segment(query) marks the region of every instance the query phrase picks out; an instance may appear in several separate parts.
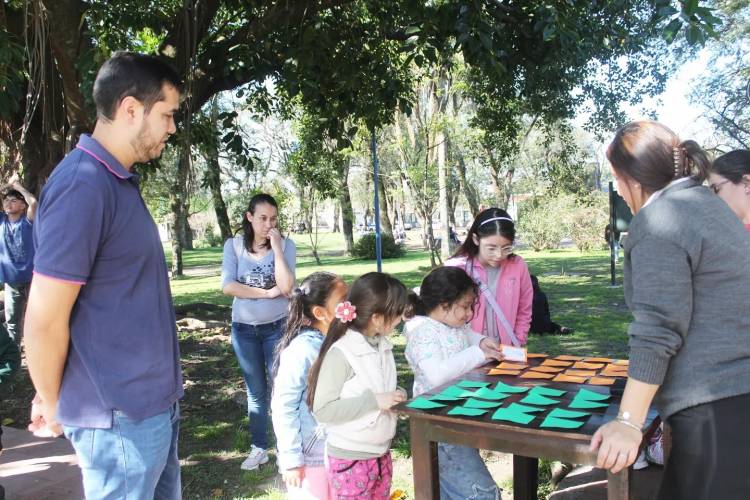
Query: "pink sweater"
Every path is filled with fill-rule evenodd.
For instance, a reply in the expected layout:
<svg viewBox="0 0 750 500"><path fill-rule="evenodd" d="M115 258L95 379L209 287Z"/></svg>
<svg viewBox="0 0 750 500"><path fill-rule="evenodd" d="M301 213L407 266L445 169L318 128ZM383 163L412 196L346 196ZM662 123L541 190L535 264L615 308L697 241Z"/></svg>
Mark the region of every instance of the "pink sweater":
<svg viewBox="0 0 750 500"><path fill-rule="evenodd" d="M503 269L496 287L496 299L509 324L513 326L514 332L521 345L526 345L531 321L533 297L533 290L527 263L517 255L501 263ZM484 296L480 293L478 305L471 323L472 330L479 333L484 331L487 304ZM446 266L459 267L468 271L466 256L460 256L444 262ZM477 259L470 259L477 274L485 284L488 274ZM501 323L497 321L497 326L503 344L512 344Z"/></svg>

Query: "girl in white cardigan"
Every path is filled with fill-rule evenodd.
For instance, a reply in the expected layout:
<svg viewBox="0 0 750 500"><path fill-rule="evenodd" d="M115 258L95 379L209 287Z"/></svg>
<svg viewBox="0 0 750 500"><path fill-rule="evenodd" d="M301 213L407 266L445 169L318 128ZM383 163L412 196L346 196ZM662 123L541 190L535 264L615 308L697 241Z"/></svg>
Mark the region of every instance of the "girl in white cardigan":
<svg viewBox="0 0 750 500"><path fill-rule="evenodd" d="M432 271L423 279L419 294L410 295L414 316L406 324L404 330L407 340L406 357L415 375L414 384L414 397L420 395L485 363L491 359L502 360L499 344L494 340L474 332L467 323L472 319L477 298L477 286L463 269L455 267L442 267ZM440 499L456 500L468 498L479 499L500 499L500 491L489 472L477 449L441 443L438 447L440 490Z"/></svg>
<svg viewBox="0 0 750 500"><path fill-rule="evenodd" d="M396 414L389 409L406 398L405 391L397 387L397 375L391 344L386 337L400 323L407 304L407 289L396 279L384 273L367 273L352 283L347 300L336 307L335 318L321 347L318 359L310 370L308 402L317 421L326 425L326 467L329 483L338 498L389 499L392 473L390 445L396 430Z"/></svg>

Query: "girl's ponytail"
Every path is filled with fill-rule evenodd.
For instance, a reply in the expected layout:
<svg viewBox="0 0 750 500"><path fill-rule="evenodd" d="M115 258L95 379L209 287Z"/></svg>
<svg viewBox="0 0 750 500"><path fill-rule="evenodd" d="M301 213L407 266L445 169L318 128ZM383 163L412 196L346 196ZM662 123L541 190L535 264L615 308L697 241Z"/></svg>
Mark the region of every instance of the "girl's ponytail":
<svg viewBox="0 0 750 500"><path fill-rule="evenodd" d="M404 314L406 318L411 318L415 316L419 315L423 316L427 314L424 304L420 297L416 292L413 291L408 294L408 304Z"/></svg>
<svg viewBox="0 0 750 500"><path fill-rule="evenodd" d="M333 289L335 284L340 278L335 274L327 272L316 272L307 277L301 284L299 288L295 288L290 299L287 320L283 335L276 346L272 371L272 378L276 377L281 352L296 338L302 329L311 325L315 319L311 311L314 306L324 306Z"/></svg>

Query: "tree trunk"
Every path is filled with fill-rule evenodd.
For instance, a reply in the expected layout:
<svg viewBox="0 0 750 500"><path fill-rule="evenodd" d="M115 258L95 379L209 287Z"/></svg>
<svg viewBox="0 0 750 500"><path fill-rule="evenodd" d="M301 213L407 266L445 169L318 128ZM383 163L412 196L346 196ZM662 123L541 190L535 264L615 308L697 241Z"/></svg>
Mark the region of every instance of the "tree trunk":
<svg viewBox="0 0 750 500"><path fill-rule="evenodd" d="M388 211L388 201L384 179L381 174L378 184L380 207L380 215L381 233L393 236L393 230Z"/></svg>
<svg viewBox="0 0 750 500"><path fill-rule="evenodd" d="M333 233L337 233L341 232L340 227L339 219L340 217L340 209L339 202L335 201L334 202L334 209L333 220L332 231Z"/></svg>
<svg viewBox="0 0 750 500"><path fill-rule="evenodd" d="M219 139L218 135L219 131L217 126L218 118L218 100L214 99L211 106L211 119L214 137L207 148L207 152L204 156L206 163L206 169L205 180L209 187L211 194L215 213L220 231L222 241L232 238L232 231L226 205L221 190L221 171L219 161L219 152L217 146Z"/></svg>
<svg viewBox="0 0 750 500"><path fill-rule="evenodd" d="M342 222L342 226L346 248L347 255L351 255L354 244L353 236L354 216L350 192L348 184L349 163L347 160L342 166L341 185L340 190L339 201L341 206Z"/></svg>
<svg viewBox="0 0 750 500"><path fill-rule="evenodd" d="M447 185L446 158L446 145L444 132L440 129L436 135L437 157L438 180L439 202L440 226L438 233L440 237L440 254L441 258L447 260L450 256L450 238L448 190Z"/></svg>
<svg viewBox="0 0 750 500"><path fill-rule="evenodd" d="M187 222L187 180L190 167L190 144L183 144L178 161L175 176L170 194L170 206L172 213L172 277L183 276L183 268L182 253L187 247L186 243L191 242L192 239L185 233L190 233L190 228Z"/></svg>
<svg viewBox="0 0 750 500"><path fill-rule="evenodd" d="M232 237L232 231L226 205L221 191L220 168L218 157L218 151L214 150L206 158L207 170L206 175L206 179L210 189L214 208L217 219L222 241L225 241Z"/></svg>

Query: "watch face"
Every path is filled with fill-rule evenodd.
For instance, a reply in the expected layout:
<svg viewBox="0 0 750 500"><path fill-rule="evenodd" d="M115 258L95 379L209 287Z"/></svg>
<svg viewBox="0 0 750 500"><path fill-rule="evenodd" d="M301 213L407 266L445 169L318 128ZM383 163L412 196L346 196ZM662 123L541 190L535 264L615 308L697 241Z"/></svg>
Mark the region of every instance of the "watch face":
<svg viewBox="0 0 750 500"><path fill-rule="evenodd" d="M630 419L630 413L626 411L624 413L623 411L622 417L623 419L628 420Z"/></svg>

